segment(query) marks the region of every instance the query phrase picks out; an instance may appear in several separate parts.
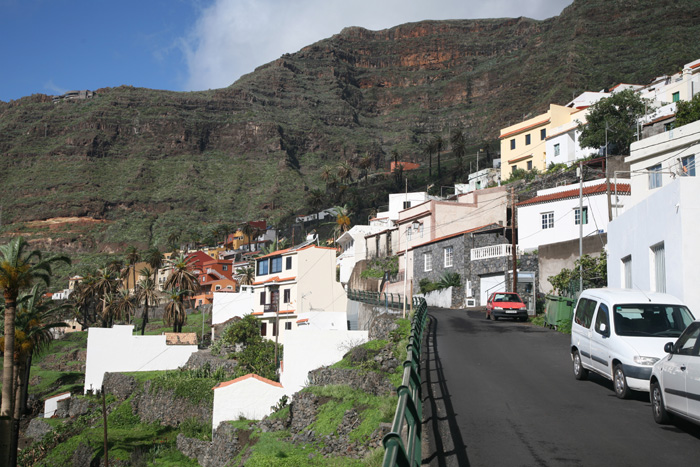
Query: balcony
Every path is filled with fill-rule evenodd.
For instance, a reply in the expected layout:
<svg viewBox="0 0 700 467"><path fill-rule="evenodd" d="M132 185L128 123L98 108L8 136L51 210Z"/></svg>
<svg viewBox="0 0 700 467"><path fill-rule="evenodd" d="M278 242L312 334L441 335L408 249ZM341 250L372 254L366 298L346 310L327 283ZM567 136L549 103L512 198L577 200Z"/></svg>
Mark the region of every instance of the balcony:
<svg viewBox="0 0 700 467"><path fill-rule="evenodd" d="M277 304L265 304L264 306L264 310L262 310L266 313L270 312L272 313L276 313L278 308Z"/></svg>
<svg viewBox="0 0 700 467"><path fill-rule="evenodd" d="M472 261L499 257L512 256L512 244L500 244L479 248L475 248L471 250L471 259ZM517 253L517 246L516 251Z"/></svg>

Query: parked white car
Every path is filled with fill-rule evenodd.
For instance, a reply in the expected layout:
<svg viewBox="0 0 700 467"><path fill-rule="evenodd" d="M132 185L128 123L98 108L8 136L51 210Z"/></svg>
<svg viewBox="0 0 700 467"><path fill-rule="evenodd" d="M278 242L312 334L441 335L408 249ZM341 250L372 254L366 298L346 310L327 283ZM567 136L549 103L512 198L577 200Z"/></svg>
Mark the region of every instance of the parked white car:
<svg viewBox="0 0 700 467"><path fill-rule="evenodd" d="M669 422L672 415L678 415L700 425L700 321L692 322L675 343L668 342L665 347L667 355L653 366L650 383L652 408L654 419L657 423L662 424Z"/></svg>
<svg viewBox="0 0 700 467"><path fill-rule="evenodd" d="M613 381L616 395L620 398L627 398L632 390L649 392L652 366L664 356L664 344L671 338L677 338L695 318L681 301L671 295L626 289L603 289L587 289L581 293L577 303L572 324L571 341L571 352L574 376L580 380L585 379L589 371L593 371Z"/></svg>

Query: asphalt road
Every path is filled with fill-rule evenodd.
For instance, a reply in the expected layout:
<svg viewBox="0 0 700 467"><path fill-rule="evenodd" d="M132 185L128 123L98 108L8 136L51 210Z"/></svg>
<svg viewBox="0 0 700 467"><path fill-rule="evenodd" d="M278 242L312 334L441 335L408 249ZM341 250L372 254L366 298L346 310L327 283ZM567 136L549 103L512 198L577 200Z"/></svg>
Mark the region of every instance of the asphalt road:
<svg viewBox="0 0 700 467"><path fill-rule="evenodd" d="M424 424L423 463L438 466L596 466L697 465L700 461L700 428L683 420L662 428L653 421L648 393L636 393L631 400L620 400L615 395L610 381L592 374L587 381L576 381L573 377L569 352L569 336L527 323L485 320L482 312L431 308L429 312L430 324L424 342L425 363L423 393Z"/></svg>

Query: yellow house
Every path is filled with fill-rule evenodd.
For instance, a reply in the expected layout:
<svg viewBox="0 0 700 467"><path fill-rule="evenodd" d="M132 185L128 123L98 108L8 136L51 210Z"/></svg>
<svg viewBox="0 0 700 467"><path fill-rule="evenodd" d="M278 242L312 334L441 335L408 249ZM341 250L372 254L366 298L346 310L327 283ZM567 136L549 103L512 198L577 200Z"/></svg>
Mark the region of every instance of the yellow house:
<svg viewBox="0 0 700 467"><path fill-rule="evenodd" d="M511 126L501 129L500 135L501 147L501 180L507 180L515 168L530 170L536 168L541 171L546 170L546 139L550 130L568 122L572 113L577 111L577 109L554 104L550 104L550 109L545 113Z"/></svg>

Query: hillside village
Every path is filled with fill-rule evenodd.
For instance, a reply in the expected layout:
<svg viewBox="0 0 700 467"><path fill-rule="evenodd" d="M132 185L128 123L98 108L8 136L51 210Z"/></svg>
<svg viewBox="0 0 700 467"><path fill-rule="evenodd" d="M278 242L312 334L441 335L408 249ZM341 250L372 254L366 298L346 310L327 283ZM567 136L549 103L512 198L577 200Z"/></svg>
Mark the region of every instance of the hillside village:
<svg viewBox="0 0 700 467"><path fill-rule="evenodd" d="M181 257L167 252L158 263L134 259L121 282L128 296L137 296L145 280L153 281L154 301L145 305L161 315L135 314L101 327L92 324L84 332L79 318L53 337L64 338L73 332L87 333L83 393L90 395L106 392L123 401L131 395L114 393L126 383L114 374L173 370L193 366L198 354L206 353L211 370L217 364L209 349L226 336L227 328L253 316L262 338L273 344L275 375L251 373L220 381L213 387L204 419L213 433L224 430L222 422L265 419L292 401L301 400L315 370L341 362L351 350L376 338L389 339L391 330L377 331L379 321L405 316L407 310L371 306L348 299L349 291L377 292L387 300L403 299L410 306L412 297L423 297L429 306L459 309L483 308L491 292L515 290L524 298L530 318L542 312L546 294L576 297L584 278L573 279L566 290L555 287L549 279L566 269L575 271L583 255L607 259L607 287L639 289L670 293L689 305L700 299L692 270L700 255L694 234L700 230L693 206L700 193L694 158L700 148L700 121L676 125L678 102L700 103L700 59L685 64L677 74L658 77L647 85L620 84L598 92L583 92L564 105L552 104L547 112L500 129L500 157L481 167L469 174L467 183L392 193L365 225L339 207L328 206L318 212L296 216L295 238L281 238L280 231L263 221L249 221L215 245L196 249L180 248ZM627 155L617 147L590 148L582 145L582 134L597 103L623 92L634 93L648 106L639 120ZM202 330L144 335L148 319L161 320L179 260L197 286L176 288L201 316ZM39 417L67 418L80 394L63 392L46 398ZM74 275L65 290L51 294L53 301L70 303L85 278ZM323 239L315 230L321 220L338 224L332 239ZM220 465L202 455L202 448L180 449L204 465ZM377 448L382 432L369 436L368 446L353 453L358 456ZM418 169L418 165L395 160L390 170L403 173ZM389 375L401 359L384 358L375 353ZM605 132L613 140L614 127ZM187 443L178 437L178 449Z"/></svg>

